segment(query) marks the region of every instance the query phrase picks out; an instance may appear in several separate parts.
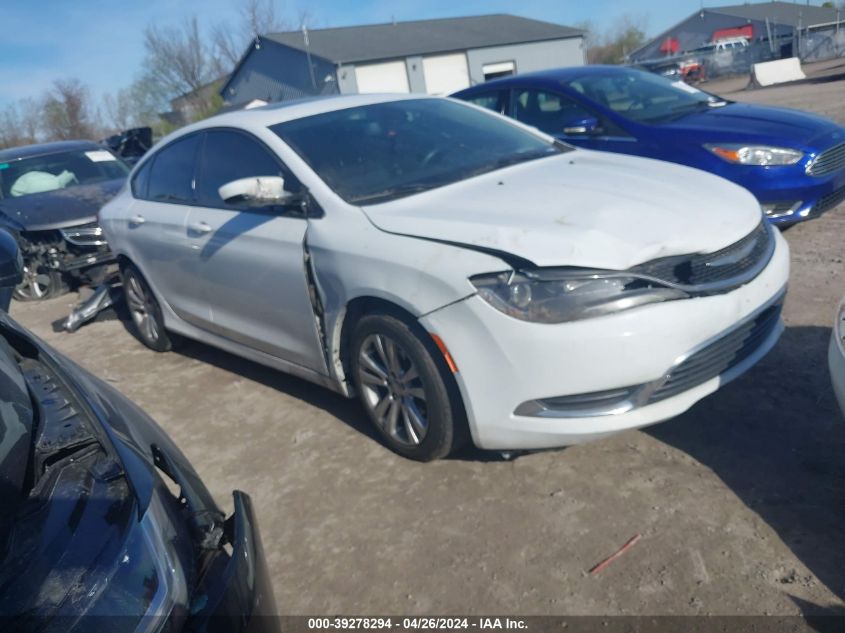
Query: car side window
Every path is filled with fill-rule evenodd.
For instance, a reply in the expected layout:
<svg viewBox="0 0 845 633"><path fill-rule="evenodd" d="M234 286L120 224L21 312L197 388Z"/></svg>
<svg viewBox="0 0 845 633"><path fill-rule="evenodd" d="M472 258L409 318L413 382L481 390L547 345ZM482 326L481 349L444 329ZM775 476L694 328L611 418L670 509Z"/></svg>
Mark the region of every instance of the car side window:
<svg viewBox="0 0 845 633"><path fill-rule="evenodd" d="M193 201L194 195L194 176L196 156L201 136L197 133L171 143L161 150L154 156L149 176L147 199L162 202L189 203Z"/></svg>
<svg viewBox="0 0 845 633"><path fill-rule="evenodd" d="M573 122L596 116L572 99L562 94L533 89L526 89L515 92L514 117L519 121L552 135L561 135Z"/></svg>
<svg viewBox="0 0 845 633"><path fill-rule="evenodd" d="M504 114L506 109L506 100L507 90L499 90L480 94L470 97L467 101L474 104L499 113Z"/></svg>
<svg viewBox="0 0 845 633"><path fill-rule="evenodd" d="M147 198L148 192L148 187L151 168L154 161L154 157L151 159L146 161L141 167L132 179L131 187L133 196L139 199L143 199Z"/></svg>
<svg viewBox="0 0 845 633"><path fill-rule="evenodd" d="M295 190L296 184L277 158L261 143L243 133L229 130L208 130L200 159L200 167L198 185L198 205L212 207L239 208L239 205L224 202L219 195L219 189L222 185L238 179L262 176L280 176L286 179L285 190Z"/></svg>

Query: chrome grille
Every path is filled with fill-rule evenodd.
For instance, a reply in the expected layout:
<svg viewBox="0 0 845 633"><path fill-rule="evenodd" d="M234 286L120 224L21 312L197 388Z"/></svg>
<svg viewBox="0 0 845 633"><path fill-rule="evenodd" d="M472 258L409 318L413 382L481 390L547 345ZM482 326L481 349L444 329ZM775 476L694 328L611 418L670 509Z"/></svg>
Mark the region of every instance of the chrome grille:
<svg viewBox="0 0 845 633"><path fill-rule="evenodd" d="M648 397L647 404L652 404L679 394L723 374L748 358L761 346L778 325L782 306L780 302L766 309L755 318L742 324L707 346L691 355L670 370L667 379Z"/></svg>
<svg viewBox="0 0 845 633"><path fill-rule="evenodd" d="M723 284L725 289L747 282L749 275L753 276L768 263L773 251L773 232L764 220L744 238L716 252L686 256L675 256L658 259L633 267L631 271L653 277L663 281L688 286L698 286L708 284Z"/></svg>
<svg viewBox="0 0 845 633"><path fill-rule="evenodd" d="M810 163L807 168L807 173L813 176L823 176L845 168L845 142L840 144L826 150Z"/></svg>
<svg viewBox="0 0 845 633"><path fill-rule="evenodd" d="M85 224L61 229L61 233L66 240L71 243L80 246L98 246L106 244L102 229L97 222L93 222Z"/></svg>

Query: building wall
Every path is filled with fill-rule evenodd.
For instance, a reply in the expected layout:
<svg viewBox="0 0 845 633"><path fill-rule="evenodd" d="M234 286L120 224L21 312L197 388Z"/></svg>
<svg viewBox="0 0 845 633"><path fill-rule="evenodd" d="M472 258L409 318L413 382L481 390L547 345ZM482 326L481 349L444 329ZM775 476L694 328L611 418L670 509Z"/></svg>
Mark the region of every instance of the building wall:
<svg viewBox="0 0 845 633"><path fill-rule="evenodd" d="M645 46L629 55L632 62L637 62L658 59L666 55L660 52L660 44L670 37L675 38L679 41L679 52L689 51L710 42L713 34L716 30L743 26L750 23L753 27L753 40L768 39L768 34L765 21L755 21L717 13L713 13L706 10L695 14L686 20L652 40ZM770 29L773 36L784 37L791 35L793 29L789 26L770 23Z"/></svg>
<svg viewBox="0 0 845 633"><path fill-rule="evenodd" d="M443 68L454 82L459 74L453 66L456 59L463 55L466 65L466 72L463 76L469 78L465 86L453 85L454 90L486 81L483 69L485 65L506 62L514 62L517 73L528 72L557 67L583 65L585 61L583 38L576 37L565 39L468 50L463 53L441 54L408 57L404 59L407 76L407 85L411 93L443 92L435 85L429 85L432 81L426 82L426 66L432 73L432 68ZM340 93L357 93L360 88L356 79L355 65L350 64L339 67L337 75ZM385 60L372 64L360 64L369 67L376 66L380 63L388 64L399 60ZM439 76L437 85L450 85L450 80Z"/></svg>
<svg viewBox="0 0 845 633"><path fill-rule="evenodd" d="M231 104L244 104L256 99L272 102L294 99L323 94L334 94L340 91L335 66L319 57L311 56L309 70L309 56L303 52L262 39L257 47L252 50L232 76L228 85L224 87L222 94L225 102ZM354 83L354 72L351 79Z"/></svg>
<svg viewBox="0 0 845 633"><path fill-rule="evenodd" d="M366 73L369 84L378 85L378 81L373 81L373 67L381 63L404 62L407 78L407 87L397 88L416 93L425 93L446 86L455 90L485 81L483 66L489 64L514 61L517 74L563 66L581 65L585 63L583 37L563 39L469 50L464 52L409 57L364 64L345 64L337 67L322 58L311 56L312 78L307 57L304 52L262 38L259 48L254 48L235 72L222 93L225 102L234 105L247 103L255 99L274 102L321 94L354 94L363 89L356 75L356 66L368 66ZM428 86L426 80L426 66L431 79L431 72L439 72L435 86ZM459 72L454 63L462 56L466 59L466 72ZM466 81L467 86L456 85Z"/></svg>
<svg viewBox="0 0 845 633"><path fill-rule="evenodd" d="M582 36L564 39L468 50L467 52L470 80L471 85L484 82L483 65L501 62L514 61L517 73L531 72L559 67L584 65L585 59Z"/></svg>

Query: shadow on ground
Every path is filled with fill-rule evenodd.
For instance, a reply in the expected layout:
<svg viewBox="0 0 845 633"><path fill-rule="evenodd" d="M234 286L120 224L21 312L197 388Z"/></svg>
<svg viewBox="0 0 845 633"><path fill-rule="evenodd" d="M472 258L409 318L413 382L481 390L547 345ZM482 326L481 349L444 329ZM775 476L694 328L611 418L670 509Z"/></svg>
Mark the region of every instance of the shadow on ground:
<svg viewBox="0 0 845 633"><path fill-rule="evenodd" d="M827 349L831 329L818 327L789 327L774 350L749 373L698 404L688 413L673 421L647 430L653 437L682 450L711 469L752 510L758 514L816 577L841 599L845 599L845 424L834 399L827 369ZM834 613L825 605L814 605L792 597L802 611L807 616L842 615L841 609ZM779 579L788 594L791 583L813 582L792 570L785 570Z"/></svg>

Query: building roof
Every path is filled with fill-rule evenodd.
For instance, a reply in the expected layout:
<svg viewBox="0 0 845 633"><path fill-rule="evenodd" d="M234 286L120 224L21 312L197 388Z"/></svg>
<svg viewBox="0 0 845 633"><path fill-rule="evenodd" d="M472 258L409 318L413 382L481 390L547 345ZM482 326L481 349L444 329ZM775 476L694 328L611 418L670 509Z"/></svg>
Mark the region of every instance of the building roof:
<svg viewBox="0 0 845 633"><path fill-rule="evenodd" d="M770 22L796 27L800 26L804 27L837 21L837 9L833 8L809 5L804 3L796 3L773 1L717 7L705 7L704 11L723 14L751 20L764 21L768 18Z"/></svg>
<svg viewBox="0 0 845 633"><path fill-rule="evenodd" d="M542 21L504 14L422 20L348 27L307 30L307 36L301 31L270 33L263 37L275 42L310 53L336 63L352 63L495 46L577 37L583 34L583 30Z"/></svg>

